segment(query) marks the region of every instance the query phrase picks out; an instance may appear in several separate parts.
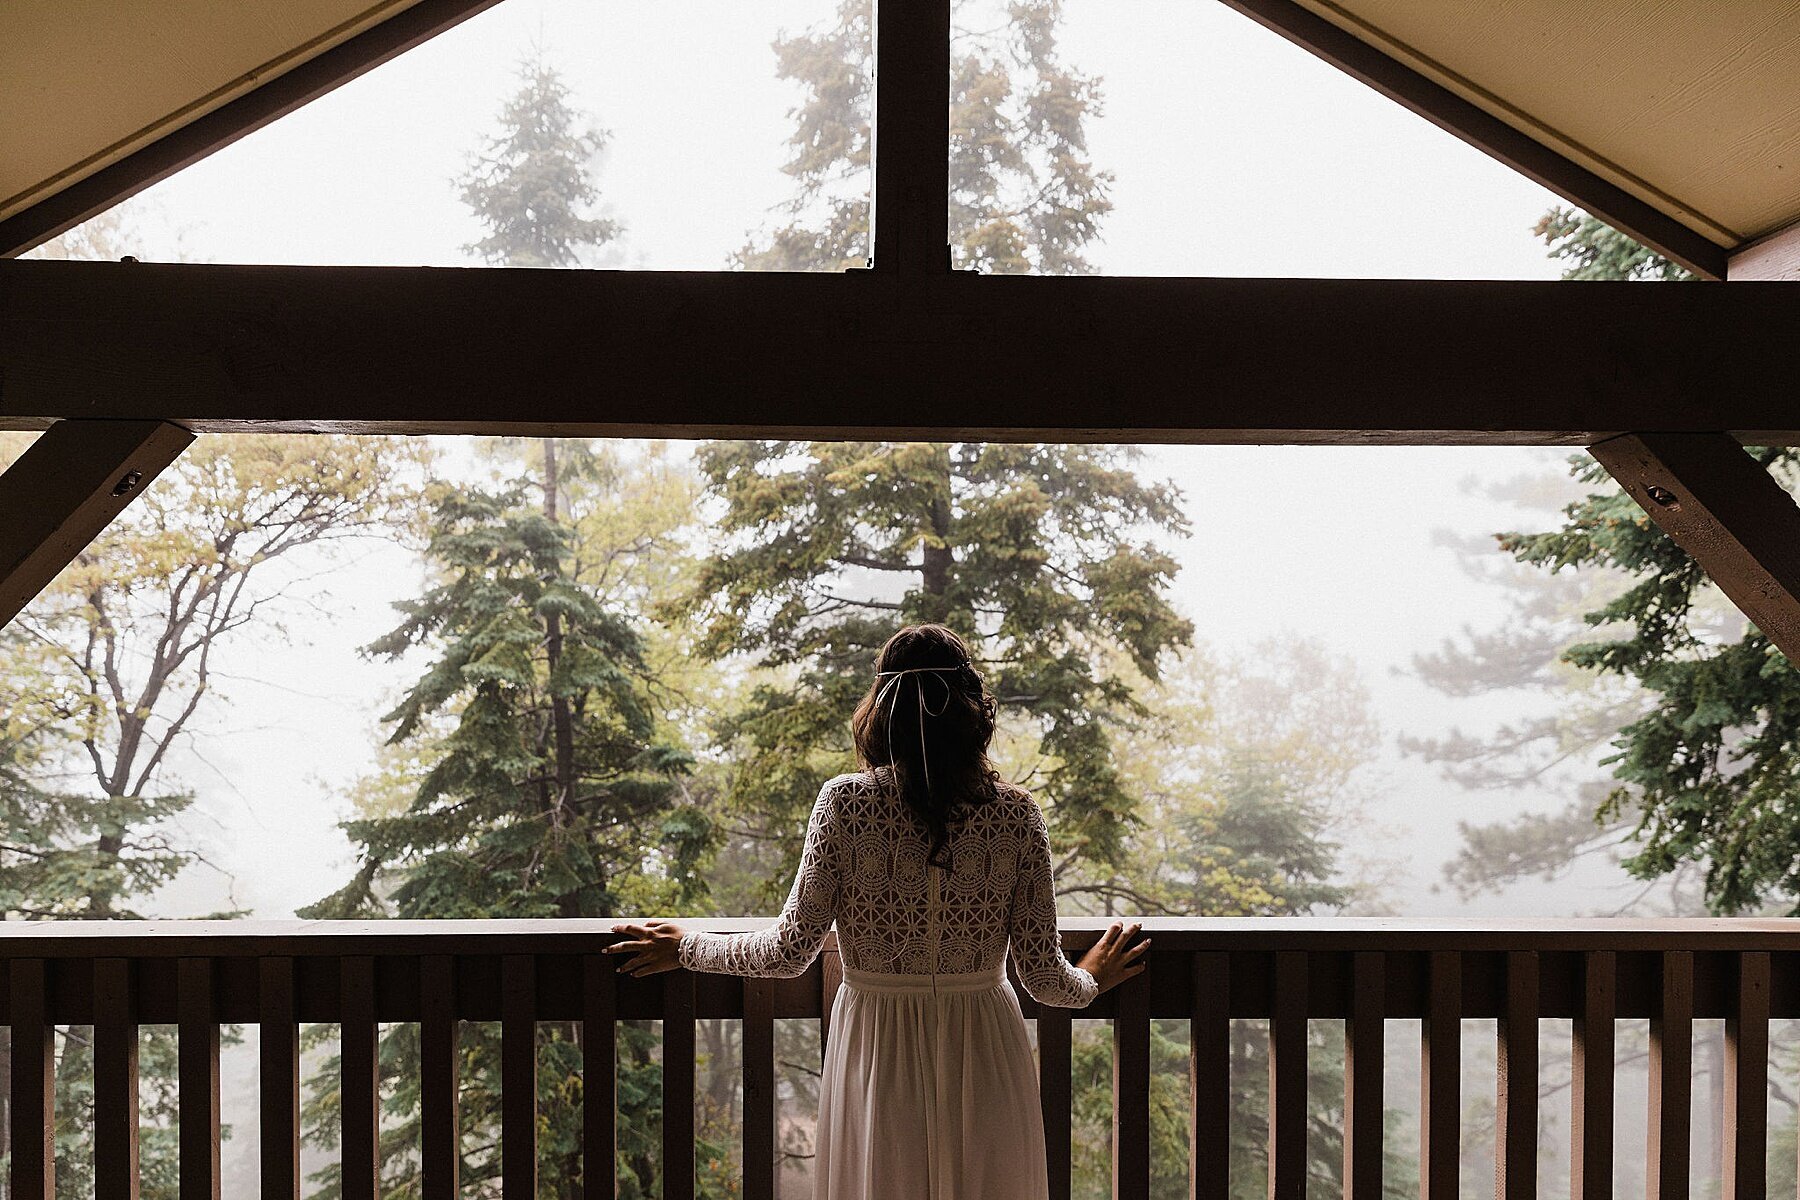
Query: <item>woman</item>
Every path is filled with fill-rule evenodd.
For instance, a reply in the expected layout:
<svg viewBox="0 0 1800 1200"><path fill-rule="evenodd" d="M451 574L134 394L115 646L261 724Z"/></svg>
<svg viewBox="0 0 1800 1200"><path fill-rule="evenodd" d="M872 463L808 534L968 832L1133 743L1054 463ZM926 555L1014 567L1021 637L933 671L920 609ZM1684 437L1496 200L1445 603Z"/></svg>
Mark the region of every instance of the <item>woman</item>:
<svg viewBox="0 0 1800 1200"><path fill-rule="evenodd" d="M1076 967L1060 951L1046 823L1031 795L999 780L987 756L996 707L959 636L939 624L900 629L879 652L874 680L852 718L855 746L864 771L826 782L809 819L799 871L779 919L765 931L735 935L689 932L666 920L613 926L631 937L607 949L630 957L620 969L639 976L676 968L762 977L797 977L812 963L835 919L844 972L822 1069L814 1187L821 1200L1045 1200L1048 1188L1035 1065L1018 1001L1003 968L1009 946L1018 979L1041 1005L1076 1008L1141 970L1148 939L1126 947L1140 926L1114 923Z"/></svg>

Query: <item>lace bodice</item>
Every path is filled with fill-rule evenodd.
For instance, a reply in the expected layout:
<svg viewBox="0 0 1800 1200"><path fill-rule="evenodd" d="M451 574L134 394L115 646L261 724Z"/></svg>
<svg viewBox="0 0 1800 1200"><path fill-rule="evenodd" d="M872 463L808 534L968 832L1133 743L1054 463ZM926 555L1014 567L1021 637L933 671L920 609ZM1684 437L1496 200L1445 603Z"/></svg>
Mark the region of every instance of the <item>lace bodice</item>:
<svg viewBox="0 0 1800 1200"><path fill-rule="evenodd" d="M875 775L866 773L836 777L824 785L809 819L799 869L779 919L767 929L748 934L687 933L679 944L679 963L690 970L762 977L792 977L803 973L817 955L835 919L843 965L855 970L908 974L961 974L999 966L1010 947L1018 980L1038 1003L1059 1007L1084 1007L1098 992L1092 974L1071 964L1061 951L1051 871L1048 831L1042 812L1030 794L1010 787L954 824L945 851L952 868L927 868L928 837L897 794Z"/></svg>

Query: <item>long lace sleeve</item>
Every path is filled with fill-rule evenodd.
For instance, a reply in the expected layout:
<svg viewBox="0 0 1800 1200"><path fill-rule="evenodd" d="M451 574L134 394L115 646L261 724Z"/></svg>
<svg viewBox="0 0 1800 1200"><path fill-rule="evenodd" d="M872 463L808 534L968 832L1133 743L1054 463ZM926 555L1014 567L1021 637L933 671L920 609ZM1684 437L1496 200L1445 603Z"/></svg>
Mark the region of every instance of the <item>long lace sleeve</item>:
<svg viewBox="0 0 1800 1200"><path fill-rule="evenodd" d="M793 978L802 975L819 953L837 911L842 856L832 788L828 783L819 795L809 819L798 871L780 916L772 926L754 933L734 934L691 932L684 935L678 947L678 963L692 971L759 977Z"/></svg>
<svg viewBox="0 0 1800 1200"><path fill-rule="evenodd" d="M1035 801L1028 801L1028 825L1011 901L1009 917L1010 951L1019 980L1038 1003L1053 1007L1081 1008L1091 1003L1099 991L1093 974L1070 963L1062 951L1057 919L1047 824Z"/></svg>

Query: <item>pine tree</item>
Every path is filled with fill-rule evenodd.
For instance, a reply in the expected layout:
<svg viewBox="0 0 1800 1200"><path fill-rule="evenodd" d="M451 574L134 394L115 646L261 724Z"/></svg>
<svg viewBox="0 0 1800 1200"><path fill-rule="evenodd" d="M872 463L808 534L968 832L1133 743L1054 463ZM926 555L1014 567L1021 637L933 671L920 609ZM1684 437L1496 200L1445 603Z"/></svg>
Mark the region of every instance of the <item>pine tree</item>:
<svg viewBox="0 0 1800 1200"><path fill-rule="evenodd" d="M346 537L392 527L408 502L406 477L417 451L396 439L282 435L235 435L200 439L0 633L0 919L145 919L151 895L202 859L178 825L194 796L167 776L170 753L207 713L218 675L250 632L267 633L283 598L276 565ZM58 1195L66 1200L91 1193L92 1028L59 1028L56 1068ZM176 1194L174 1031L148 1027L141 1047L142 1191L146 1200L168 1200ZM0 435L0 461L24 449L22 435ZM90 248L120 234L103 224L82 237ZM0 1075L5 1071L6 1042L0 1037Z"/></svg>
<svg viewBox="0 0 1800 1200"><path fill-rule="evenodd" d="M681 781L691 761L657 711L643 632L584 572L582 531L593 516L570 502L609 472L610 456L585 442L545 439L532 457L499 452L509 476L492 489L432 486L426 555L434 580L420 598L398 604L403 621L367 652L390 659L424 649L433 659L390 714L392 746L418 745L429 764L404 811L369 815L345 824L362 860L351 882L304 913L316 917L604 917L689 902L700 890L692 867L711 841L709 822L683 796ZM535 58L520 66L520 88L501 110L501 128L462 180L462 195L488 232L467 249L500 266L570 266L620 233L618 223L586 215L600 197L588 167L604 136L584 129L557 72ZM539 1183L545 1195L582 1195L579 1023L539 1024ZM652 1138L662 1100L648 1024L630 1021L621 1030L619 1162L596 1167L617 1177L621 1198L655 1194L659 1166ZM384 1100L383 1175L389 1190L415 1187L417 1166L411 1147L418 1119L416 1030L391 1031L380 1046L384 1070L394 1081ZM492 1028L466 1026L461 1045L464 1130L498 1130L500 1046ZM498 1177L497 1138L466 1139L462 1175L466 1185L490 1188ZM309 1137L321 1147L335 1144L336 1094L326 1082L308 1100ZM320 1174L321 1196L337 1194L336 1169Z"/></svg>
<svg viewBox="0 0 1800 1200"><path fill-rule="evenodd" d="M1111 173L1097 170L1087 157L1086 119L1102 111L1099 85L1060 60L1056 38L1063 0L1022 0L1003 6L973 0L955 4L952 44L949 220L954 265L994 273L1083 274L1093 269L1085 253L1110 205ZM785 224L737 254L736 265L753 270L838 270L864 265L869 256L869 190L871 186L872 10L866 0L841 0L834 24L775 42L778 76L801 84L805 98L794 111L793 154L783 169L799 184Z"/></svg>
<svg viewBox="0 0 1800 1200"><path fill-rule="evenodd" d="M1624 584L1584 612L1585 623L1607 636L1583 638L1561 650L1560 659L1596 677L1620 680L1641 693L1638 712L1610 737L1612 751L1604 760L1616 783L1584 818L1624 830L1633 849L1622 865L1644 880L1665 878L1692 867L1703 870L1705 903L1716 912L1729 914L1777 906L1800 912L1800 810L1791 802L1800 781L1800 674L1765 637L1725 603L1698 566L1586 455L1571 459L1571 472L1586 494L1567 506L1557 530L1499 534L1499 546L1518 561L1551 572L1618 573ZM1557 208L1536 228L1573 279L1687 280L1688 272L1593 218ZM1581 837L1582 813L1559 819L1476 831L1474 869L1502 880L1607 840ZM1800 450L1751 447L1747 451L1791 491L1800 486Z"/></svg>
<svg viewBox="0 0 1800 1200"><path fill-rule="evenodd" d="M1004 713L1025 733L1016 751L1015 774L1048 800L1057 842L1096 862L1118 861L1137 806L1113 759L1108 725L1140 712L1130 677L1156 678L1162 653L1187 641L1192 629L1165 597L1177 563L1151 536L1186 530L1174 488L1143 483L1129 468L1130 451L1114 447L939 444L732 442L703 446L698 459L721 510L716 525L726 544L705 564L695 589L668 615L699 622L698 651L712 657L753 654L777 671L720 728L722 739L742 751L729 794L740 811L770 823L788 840L822 781L849 764L847 715L868 685L877 648L900 624L930 620L947 624L970 640ZM1110 668L1109 653L1130 664L1131 672Z"/></svg>

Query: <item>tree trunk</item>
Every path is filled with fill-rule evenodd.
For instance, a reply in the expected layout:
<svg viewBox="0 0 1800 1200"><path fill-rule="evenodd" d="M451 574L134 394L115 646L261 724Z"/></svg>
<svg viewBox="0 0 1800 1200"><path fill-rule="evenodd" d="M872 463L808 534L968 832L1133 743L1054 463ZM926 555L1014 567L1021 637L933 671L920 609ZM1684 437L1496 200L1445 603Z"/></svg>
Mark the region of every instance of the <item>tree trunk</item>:
<svg viewBox="0 0 1800 1200"><path fill-rule="evenodd" d="M947 597L954 561L950 539L952 531L951 489L954 475L949 445L941 448L941 472L935 482L928 515L929 538L922 550L922 589L925 599L922 609L926 619L942 623L949 617Z"/></svg>
<svg viewBox="0 0 1800 1200"><path fill-rule="evenodd" d="M550 812L552 828L560 829L566 823L572 802L575 771L572 716L568 697L551 693L550 700L552 723L555 785ZM546 438L543 443L544 516L553 523L559 519L558 490L559 486L555 439ZM559 615L553 612L546 615L546 655L550 676L555 675L562 656L563 634ZM570 911L563 915L575 916L580 914ZM571 902L565 901L563 907L568 908Z"/></svg>

